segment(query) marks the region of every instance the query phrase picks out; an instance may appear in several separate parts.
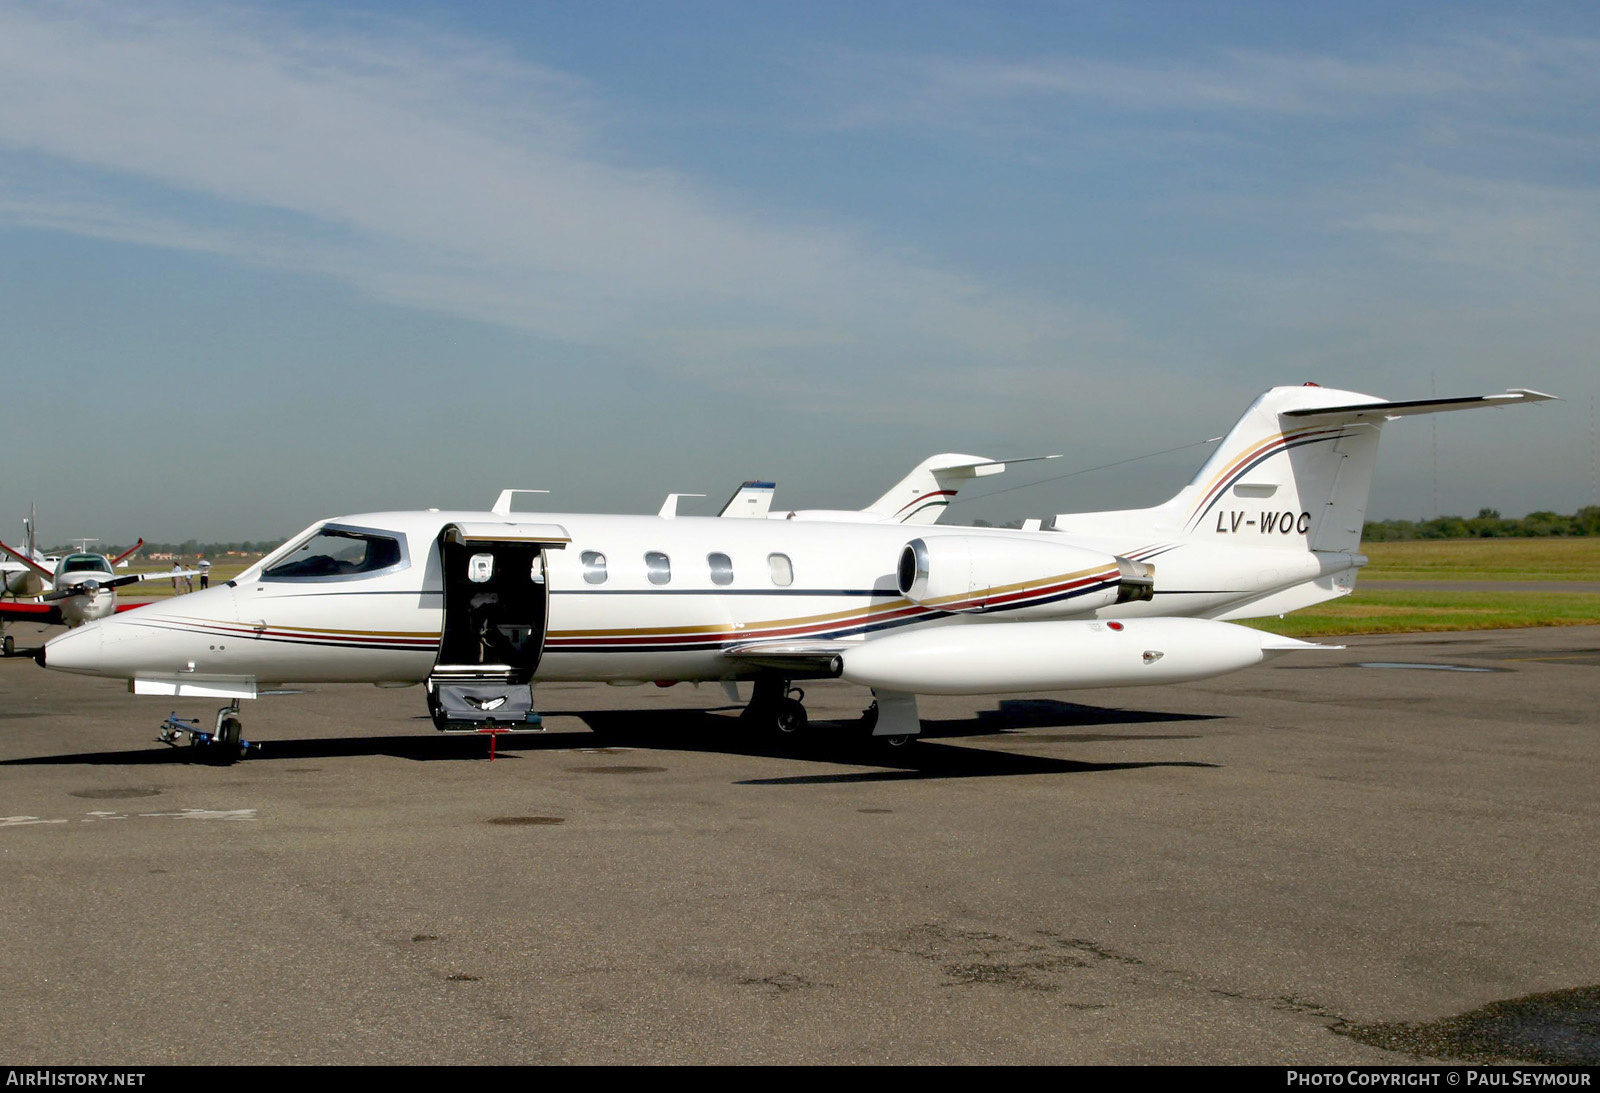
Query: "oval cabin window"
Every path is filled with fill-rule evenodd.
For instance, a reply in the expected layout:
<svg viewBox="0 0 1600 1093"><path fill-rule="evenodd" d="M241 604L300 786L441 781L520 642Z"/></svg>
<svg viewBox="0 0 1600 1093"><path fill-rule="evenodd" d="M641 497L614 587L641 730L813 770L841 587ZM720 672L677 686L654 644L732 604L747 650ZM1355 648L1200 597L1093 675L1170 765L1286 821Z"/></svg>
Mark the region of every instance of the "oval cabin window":
<svg viewBox="0 0 1600 1093"><path fill-rule="evenodd" d="M654 551L645 553L646 574L650 583L657 585L665 585L671 580L670 561L665 553Z"/></svg>
<svg viewBox="0 0 1600 1093"><path fill-rule="evenodd" d="M787 555L779 553L768 554L768 559L772 582L777 586L786 587L792 585L794 577L792 562Z"/></svg>

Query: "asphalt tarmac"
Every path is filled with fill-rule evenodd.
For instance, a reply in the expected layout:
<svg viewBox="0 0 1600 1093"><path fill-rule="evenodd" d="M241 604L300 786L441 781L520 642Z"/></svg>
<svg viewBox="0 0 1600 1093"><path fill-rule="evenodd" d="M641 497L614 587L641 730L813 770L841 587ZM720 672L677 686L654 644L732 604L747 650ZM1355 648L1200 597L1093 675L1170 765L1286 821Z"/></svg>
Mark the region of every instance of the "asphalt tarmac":
<svg viewBox="0 0 1600 1093"><path fill-rule="evenodd" d="M1600 794L1600 627L1348 639L1347 651L1303 654L1209 682L1161 688L922 700L929 739L886 758L861 751L850 723L868 697L846 684L806 685L815 734L788 753L742 732L717 688L540 687L549 732L503 740L492 764L484 740L435 734L418 691L320 685L246 704L245 737L262 742L256 758L218 767L153 741L171 700L132 697L117 683L48 673L23 658L0 663L0 1064L319 1063L1387 1063L1426 1059L1600 1061ZM184 701L177 712L211 720L217 703Z"/></svg>

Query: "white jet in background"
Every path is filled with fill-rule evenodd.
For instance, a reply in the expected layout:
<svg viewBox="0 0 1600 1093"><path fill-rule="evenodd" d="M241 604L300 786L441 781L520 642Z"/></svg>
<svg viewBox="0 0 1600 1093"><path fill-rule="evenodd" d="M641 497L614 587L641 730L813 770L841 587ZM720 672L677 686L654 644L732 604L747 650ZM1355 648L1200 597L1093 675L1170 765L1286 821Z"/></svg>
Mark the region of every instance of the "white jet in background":
<svg viewBox="0 0 1600 1093"><path fill-rule="evenodd" d="M534 726L532 683L546 681L663 682L754 680L746 721L754 728L784 734L804 729L806 711L790 692L793 680L836 677L873 688L872 735L897 744L918 734L916 694L980 694L1179 682L1221 675L1288 651L1320 648L1226 621L1276 615L1350 593L1364 558L1358 551L1381 427L1395 417L1548 400L1537 392L1399 402L1309 385L1273 388L1254 402L1190 484L1165 504L1149 509L1058 516L1049 530L981 528L817 519L748 519L590 514L512 515L506 495L490 512L411 511L354 515L317 523L227 584L88 625L50 641L37 658L46 668L131 680L135 693L230 699L218 716L216 742L238 752L238 702L275 683L425 684L428 708L440 730Z"/></svg>
<svg viewBox="0 0 1600 1093"><path fill-rule="evenodd" d="M1059 454L997 461L978 456L945 453L927 458L876 501L863 510L819 510L769 511L776 483L756 480L746 481L718 514L725 518L752 518L859 523L934 524L956 496L963 483L972 479L1003 473L1009 465L1061 458Z"/></svg>

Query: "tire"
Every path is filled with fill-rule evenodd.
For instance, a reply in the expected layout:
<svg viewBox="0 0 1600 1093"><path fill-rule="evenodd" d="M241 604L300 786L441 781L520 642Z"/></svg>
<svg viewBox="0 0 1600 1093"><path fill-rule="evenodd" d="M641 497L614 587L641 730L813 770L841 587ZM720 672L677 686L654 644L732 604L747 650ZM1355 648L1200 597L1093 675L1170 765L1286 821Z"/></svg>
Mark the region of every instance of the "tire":
<svg viewBox="0 0 1600 1093"><path fill-rule="evenodd" d="M14 656L15 646L14 637L10 635L6 635L0 641L0 654L7 658Z"/></svg>
<svg viewBox="0 0 1600 1093"><path fill-rule="evenodd" d="M769 723L774 734L780 739L793 739L803 733L808 725L808 716L804 707L799 701L786 698L779 701L771 712Z"/></svg>
<svg viewBox="0 0 1600 1093"><path fill-rule="evenodd" d="M226 764L230 764L238 760L242 754L242 724L239 719L230 716L222 719L212 743L217 761Z"/></svg>

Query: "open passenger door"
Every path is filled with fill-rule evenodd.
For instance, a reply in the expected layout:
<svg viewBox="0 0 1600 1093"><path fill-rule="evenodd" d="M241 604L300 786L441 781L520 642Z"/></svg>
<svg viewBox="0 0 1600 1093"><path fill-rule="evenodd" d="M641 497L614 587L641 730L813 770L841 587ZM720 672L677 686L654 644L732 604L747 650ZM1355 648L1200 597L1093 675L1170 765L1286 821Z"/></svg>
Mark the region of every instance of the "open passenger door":
<svg viewBox="0 0 1600 1093"><path fill-rule="evenodd" d="M507 522L446 524L438 538L444 605L439 655L426 683L428 706L436 727L442 731L476 731L490 726L528 729L539 727L539 717L533 708L531 685L544 645L548 614L548 589L544 551L566 547L571 538L561 526Z"/></svg>

